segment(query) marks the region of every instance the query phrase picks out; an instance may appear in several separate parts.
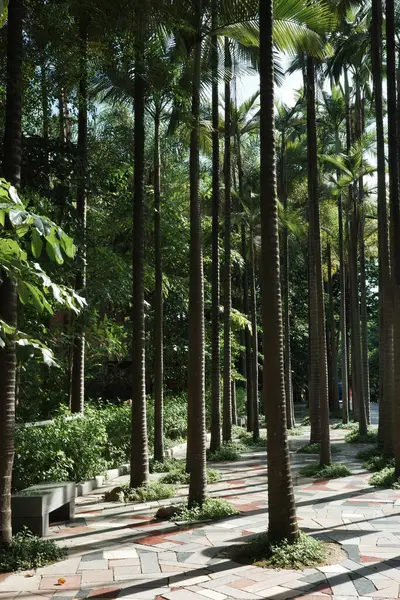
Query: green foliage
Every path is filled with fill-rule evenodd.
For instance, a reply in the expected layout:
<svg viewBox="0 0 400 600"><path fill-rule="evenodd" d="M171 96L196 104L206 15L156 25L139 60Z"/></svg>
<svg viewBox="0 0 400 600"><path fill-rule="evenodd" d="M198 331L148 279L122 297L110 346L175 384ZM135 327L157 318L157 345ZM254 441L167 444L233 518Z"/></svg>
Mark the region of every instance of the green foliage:
<svg viewBox="0 0 400 600"><path fill-rule="evenodd" d="M352 475L350 471L346 465L339 463L332 463L331 465L325 466L319 465L321 464L317 462L305 466L301 468L299 472L301 476L310 477L314 477L324 479L331 479L344 477Z"/></svg>
<svg viewBox="0 0 400 600"><path fill-rule="evenodd" d="M377 472L382 470L386 468L394 468L395 464L394 458L387 457L382 454L380 454L371 457L362 464L364 468L371 472Z"/></svg>
<svg viewBox="0 0 400 600"><path fill-rule="evenodd" d="M372 447L361 450L357 453L356 458L364 461L368 461L368 460L377 456L381 455L381 453L380 449L376 446Z"/></svg>
<svg viewBox="0 0 400 600"><path fill-rule="evenodd" d="M350 422L345 424L343 423L337 423L333 425L332 424L332 429L337 430L341 429L348 430L352 430L357 429L358 425L358 423L351 421Z"/></svg>
<svg viewBox="0 0 400 600"><path fill-rule="evenodd" d="M300 426L295 426L294 428L290 429L287 430L287 435L291 437L295 437L302 436L304 433L304 431L302 427Z"/></svg>
<svg viewBox="0 0 400 600"><path fill-rule="evenodd" d="M265 567L271 567L281 569L289 568L292 569L301 569L318 565L324 562L327 554L326 549L323 543L301 532L299 538L291 545L286 539L279 545L270 544L268 538L267 534L262 534L251 540L247 544L233 548L232 558L239 561Z"/></svg>
<svg viewBox="0 0 400 600"><path fill-rule="evenodd" d="M16 429L16 455L14 465L14 487L20 490L36 483L61 480L83 481L104 473L107 468L113 468L130 461L131 421L131 405L126 403L118 406L106 404L96 409L87 404L84 416L73 416L65 408L60 409L53 422L42 427L21 426ZM166 398L164 416L166 441L173 445L177 443L175 436L182 433L187 426L185 419L187 404L184 396ZM152 447L154 422L151 414L152 400L148 407L148 427L149 443ZM164 472L170 469L153 464L154 472ZM178 462L174 459L166 459L166 465L175 466Z"/></svg>
<svg viewBox="0 0 400 600"><path fill-rule="evenodd" d="M388 466L373 474L370 479L368 483L377 487L396 489L400 489L400 477L396 475L394 466L392 467Z"/></svg>
<svg viewBox="0 0 400 600"><path fill-rule="evenodd" d="M61 560L65 558L67 554L66 549L61 548L52 540L43 539L35 536L26 529L22 532L15 535L9 547L5 548L0 547L0 573L5 573L39 568Z"/></svg>
<svg viewBox="0 0 400 600"><path fill-rule="evenodd" d="M172 519L175 521L193 521L214 520L218 520L239 514L239 511L231 504L226 500L215 498L207 498L201 506L197 505L193 507L189 508L185 505L179 506Z"/></svg>
<svg viewBox="0 0 400 600"><path fill-rule="evenodd" d="M304 417L301 423L302 426L309 426L311 425L311 421L309 416L305 416L307 417Z"/></svg>
<svg viewBox="0 0 400 600"><path fill-rule="evenodd" d="M166 396L164 399L164 429L165 435L168 439L173 440L177 443L186 438L187 430L187 394L180 394L182 395ZM148 428L150 432L154 431L154 400L151 398L147 398L147 414Z"/></svg>
<svg viewBox="0 0 400 600"><path fill-rule="evenodd" d="M240 451L244 448L237 443L231 442L227 443L223 443L219 449L213 452L207 451L207 460L212 462L235 461L239 460L241 456Z"/></svg>
<svg viewBox="0 0 400 600"><path fill-rule="evenodd" d="M365 436L360 433L358 428L349 432L345 437L345 441L349 443L375 444L378 442L378 437L377 430L370 428Z"/></svg>
<svg viewBox="0 0 400 600"><path fill-rule="evenodd" d="M163 476L160 481L163 483L172 484L182 484L187 485L190 481L190 474L186 472L186 461L184 460L169 459L164 464L164 471L157 471L162 472L168 471L168 473ZM207 479L207 483L214 483L220 480L220 473L216 470L207 468L206 471ZM161 463L157 463L158 466Z"/></svg>
<svg viewBox="0 0 400 600"><path fill-rule="evenodd" d="M320 452L320 443L314 443L312 444L307 444L303 446L300 447L296 452L300 454L319 454ZM335 446L331 446L331 454L335 454L339 451L338 450Z"/></svg>
<svg viewBox="0 0 400 600"><path fill-rule="evenodd" d="M159 482L151 482L147 485L145 485L138 488L131 488L128 486L123 486L122 491L123 501L128 502L134 501L137 502L145 502L154 501L171 498L175 495L175 488L174 486Z"/></svg>

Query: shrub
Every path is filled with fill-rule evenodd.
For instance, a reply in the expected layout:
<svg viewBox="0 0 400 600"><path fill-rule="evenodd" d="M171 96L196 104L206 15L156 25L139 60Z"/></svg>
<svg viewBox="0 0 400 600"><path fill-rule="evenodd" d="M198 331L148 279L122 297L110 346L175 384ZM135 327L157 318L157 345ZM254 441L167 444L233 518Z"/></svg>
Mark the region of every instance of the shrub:
<svg viewBox="0 0 400 600"><path fill-rule="evenodd" d="M279 545L270 544L266 533L258 536L244 545L234 547L232 550L232 558L237 561L267 567L281 568L302 569L306 567L312 567L322 563L326 558L327 552L323 543L301 532L298 540L291 545L286 539Z"/></svg>
<svg viewBox="0 0 400 600"><path fill-rule="evenodd" d="M327 479L331 479L344 477L352 475L350 471L346 465L339 463L332 463L331 465L325 466L319 465L321 464L317 462L305 466L300 469L300 474L306 477L313 477Z"/></svg>
<svg viewBox="0 0 400 600"><path fill-rule="evenodd" d="M373 474L369 481L370 484L379 487L396 489L400 489L400 478L395 473L395 467L386 467L381 470Z"/></svg>
<svg viewBox="0 0 400 600"><path fill-rule="evenodd" d="M239 439L241 444L247 447L266 447L267 440L265 435L260 435L258 440L253 440L253 433L248 431L243 428L238 427L236 430L237 432L237 436Z"/></svg>
<svg viewBox="0 0 400 600"><path fill-rule="evenodd" d="M307 417L304 417L301 423L302 426L309 426L311 425L311 421L309 416L305 416Z"/></svg>
<svg viewBox="0 0 400 600"><path fill-rule="evenodd" d="M307 444L303 446L300 447L296 452L300 454L319 454L320 452L320 443L314 443L312 444ZM331 446L331 454L334 454L338 452L338 450L335 446Z"/></svg>
<svg viewBox="0 0 400 600"><path fill-rule="evenodd" d="M150 482L149 484L136 488L131 488L128 486L122 486L123 501L128 502L133 501L146 502L167 499L174 496L176 491L174 486L165 484L160 482Z"/></svg>
<svg viewBox="0 0 400 600"><path fill-rule="evenodd" d="M160 481L163 483L172 484L189 484L190 480L190 474L186 472L186 462L183 460L175 460L170 469L168 473L162 477ZM214 483L220 480L220 476L219 472L213 469L206 468L207 479L207 483Z"/></svg>
<svg viewBox="0 0 400 600"><path fill-rule="evenodd" d="M43 567L47 565L61 560L65 558L67 554L66 550L57 546L53 540L48 540L40 538L34 535L26 529L22 532L15 535L12 540L11 545L7 548L0 547L0 572L6 573L21 570L28 570Z"/></svg>
<svg viewBox="0 0 400 600"><path fill-rule="evenodd" d="M16 455L14 465L14 485L18 490L40 482L70 480L78 482L103 474L108 466L105 457L105 449L107 442L107 432L103 420L98 418L98 411L88 408L84 417L76 417L66 421L68 414L65 410L51 423L43 427L25 427L16 429Z"/></svg>
<svg viewBox="0 0 400 600"><path fill-rule="evenodd" d="M381 455L381 451L376 446L369 448L361 450L357 453L356 458L362 460L367 461L374 457Z"/></svg>
<svg viewBox="0 0 400 600"><path fill-rule="evenodd" d="M376 429L369 429L366 435L360 434L359 429L352 428L354 429L348 433L345 437L345 441L349 443L358 443L373 444L377 444L378 440L378 435Z"/></svg>
<svg viewBox="0 0 400 600"><path fill-rule="evenodd" d="M287 432L288 436L300 436L304 434L304 431L302 427L300 426L296 426L291 429L288 429Z"/></svg>
<svg viewBox="0 0 400 600"><path fill-rule="evenodd" d="M345 424L343 423L339 423L332 425L332 429L339 430L337 429L353 430L358 428L358 423L351 421L350 422Z"/></svg>
<svg viewBox="0 0 400 600"><path fill-rule="evenodd" d="M174 469L182 462L177 459L173 457L166 457L162 463L154 460L152 457L149 462L149 467L150 473L165 473L169 472Z"/></svg>
<svg viewBox="0 0 400 600"><path fill-rule="evenodd" d="M213 452L207 451L207 460L212 462L235 461L240 460L240 451L243 447L236 443L229 442L221 445L219 449Z"/></svg>
<svg viewBox="0 0 400 600"><path fill-rule="evenodd" d="M189 508L185 505L179 506L172 519L175 521L190 521L217 520L239 514L239 511L231 504L225 500L217 498L208 498L201 506L197 505L193 507Z"/></svg>

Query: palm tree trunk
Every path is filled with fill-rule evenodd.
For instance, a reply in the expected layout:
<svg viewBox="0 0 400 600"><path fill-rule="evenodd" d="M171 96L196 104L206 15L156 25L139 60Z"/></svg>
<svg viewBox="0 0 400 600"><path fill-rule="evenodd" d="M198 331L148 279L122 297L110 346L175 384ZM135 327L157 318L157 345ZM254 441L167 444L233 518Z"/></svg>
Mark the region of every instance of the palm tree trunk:
<svg viewBox="0 0 400 600"><path fill-rule="evenodd" d="M257 307L255 281L255 266L254 243L254 233L252 228L250 226L250 266L249 270L250 280L250 307L252 334L251 336L252 356L252 373L251 373L253 397L252 401L253 411L253 440L258 441L260 434L259 422L258 381L258 342L257 319Z"/></svg>
<svg viewBox="0 0 400 600"><path fill-rule="evenodd" d="M138 5L135 10L136 26L136 33L135 42L136 46L134 100L134 188L132 274L133 278L132 313L133 336L132 343L132 424L131 447L131 468L130 485L135 488L147 483L149 479L149 470L146 407L145 346L144 282L144 187L145 125L145 105L144 56L143 6Z"/></svg>
<svg viewBox="0 0 400 600"><path fill-rule="evenodd" d="M345 425L349 422L349 407L348 392L349 388L348 381L347 342L347 329L346 306L346 278L344 254L344 242L343 219L343 203L341 194L338 199L338 212L339 234L339 252L340 274L340 328L341 350L341 366L342 388L342 420Z"/></svg>
<svg viewBox="0 0 400 600"><path fill-rule="evenodd" d="M280 286L280 271L275 161L274 89L272 28L273 24L272 9L272 0L260 0L260 98L261 102L260 119L260 200L262 245L261 274L264 368L263 381L263 399L267 422L268 490L268 511L269 515L268 534L270 543L280 543L285 539L292 544L299 536L297 523L287 438L283 342L282 308Z"/></svg>
<svg viewBox="0 0 400 600"><path fill-rule="evenodd" d="M285 374L286 407L287 417L287 425L288 429L292 429L295 425L294 420L293 393L292 392L292 378L291 355L290 338L291 334L290 329L289 281L290 273L289 248L289 239L288 228L285 224L283 231L282 245L283 249L282 289L283 303L284 327L284 352ZM287 210L288 204L286 174L286 141L284 132L282 132L281 151L281 167L280 171L282 202L284 210Z"/></svg>
<svg viewBox="0 0 400 600"><path fill-rule="evenodd" d="M197 7L197 37L194 52L192 94L192 127L190 143L190 260L189 283L189 345L188 390L189 413L191 420L191 424L188 429L188 433L191 437L189 463L190 468L189 505L202 504L205 498L206 490L206 445L205 422L205 369L204 346L204 295L203 258L201 232L201 213L199 183L200 127L201 51L202 0L198 0Z"/></svg>
<svg viewBox="0 0 400 600"><path fill-rule="evenodd" d="M88 16L85 10L82 10L79 25L80 64L78 130L78 143L79 171L77 191L77 214L80 244L79 256L80 262L79 270L76 276L75 288L79 294L84 295L86 284L86 232L87 198L87 121L88 117L87 112L88 97L87 80L87 26ZM74 321L75 325L72 360L71 411L77 413L84 413L85 383L85 319L82 312Z"/></svg>
<svg viewBox="0 0 400 600"><path fill-rule="evenodd" d="M164 462L164 438L163 415L163 377L164 373L163 362L163 289L161 235L161 200L160 177L161 164L160 161L160 124L161 110L158 105L156 108L154 122L154 233L155 255L155 300L154 304L155 314L155 362L154 385L154 459L159 462Z"/></svg>
<svg viewBox="0 0 400 600"><path fill-rule="evenodd" d="M230 43L228 38L225 38L225 68L226 72L225 93L225 143L224 180L225 184L224 221L224 279L224 366L223 389L223 441L226 442L230 441L232 436L232 414L231 381L232 377L231 354L231 247L231 90L230 92L231 68Z"/></svg>
<svg viewBox="0 0 400 600"><path fill-rule="evenodd" d="M212 353L211 378L212 397L211 424L211 436L210 449L213 453L221 446L221 433L220 370L220 281L219 250L219 215L220 193L219 136L218 63L218 41L217 36L213 36L212 41L212 122L213 126L212 141L212 332L211 349ZM216 31L218 14L218 0L213 0L212 7L212 29Z"/></svg>
<svg viewBox="0 0 400 600"><path fill-rule="evenodd" d="M21 163L21 101L22 79L22 22L23 4L22 0L13 0L9 3L8 14L7 45L7 72L6 107L4 136L3 177L19 190L20 183ZM0 546L10 544L12 537L11 506L11 487L14 452L16 374L16 358L15 343L13 339L9 337L4 347L0 349ZM0 317L12 327L17 327L17 291L15 281L2 274L2 283L0 287Z"/></svg>
<svg viewBox="0 0 400 600"><path fill-rule="evenodd" d="M231 386L232 408L232 423L233 425L237 425L237 412L236 391L236 381L232 378Z"/></svg>
<svg viewBox="0 0 400 600"><path fill-rule="evenodd" d="M396 44L395 5L394 0L386 0L386 37L387 59L387 106L388 114L389 188L391 232L392 271L391 275L393 296L392 295L393 309L392 315L393 329L394 367L400 363L400 227L399 184L397 136L396 91L396 61L395 48ZM400 422L400 373L399 368L394 368L394 375L392 417L392 433L394 441L395 471L398 477L400 474L400 441L398 433L398 429Z"/></svg>
<svg viewBox="0 0 400 600"><path fill-rule="evenodd" d="M315 338L316 348L314 356L319 375L319 399L321 426L320 457L321 466L331 464L329 417L328 382L325 325L324 295L322 269L318 183L317 137L316 130L315 95L315 76L313 58L307 57L307 141L309 200L310 242L311 294L316 297L312 305L314 310L310 317L314 320L317 332Z"/></svg>
<svg viewBox="0 0 400 600"><path fill-rule="evenodd" d="M392 379L389 373L389 367L392 363L393 349L391 342L391 305L389 296L390 270L390 256L389 251L386 194L385 155L385 143L382 94L382 5L381 0L372 0L371 46L372 56L372 68L374 92L377 145L377 196L378 218L378 248L379 270L379 423L378 436L381 447L385 447L385 452L390 455L393 448L392 429L387 427L387 414L390 421L393 392Z"/></svg>
<svg viewBox="0 0 400 600"><path fill-rule="evenodd" d="M336 341L336 329L334 313L333 291L332 282L332 266L331 245L328 243L327 250L328 282L329 310L329 335L330 357L330 395L330 405L332 411L337 412L340 410L338 390L338 384L337 361L338 357Z"/></svg>
<svg viewBox="0 0 400 600"><path fill-rule="evenodd" d="M365 225L364 202L363 183L360 183L360 207L361 211L360 224L359 255L360 255L360 306L361 328L362 356L363 381L364 389L365 408L367 424L371 423L370 410L370 392L369 369L368 333L368 323L366 299L367 290L366 285L365 247L365 242L364 238L365 232Z"/></svg>

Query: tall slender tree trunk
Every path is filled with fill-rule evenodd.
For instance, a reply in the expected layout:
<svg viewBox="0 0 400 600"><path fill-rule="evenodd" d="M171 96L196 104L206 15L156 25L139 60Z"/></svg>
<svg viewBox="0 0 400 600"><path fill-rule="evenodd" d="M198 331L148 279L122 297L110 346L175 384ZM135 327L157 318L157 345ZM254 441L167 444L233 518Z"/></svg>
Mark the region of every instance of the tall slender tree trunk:
<svg viewBox="0 0 400 600"><path fill-rule="evenodd" d="M330 388L329 393L331 409L336 412L340 410L338 390L338 381L337 364L338 356L336 340L336 329L334 311L334 305L332 279L332 260L331 245L328 243L327 250L328 282L329 310L329 339L330 353L329 351L330 359Z"/></svg>
<svg viewBox="0 0 400 600"><path fill-rule="evenodd" d="M360 222L359 252L360 260L360 307L361 329L362 359L363 381L364 390L365 408L367 424L371 423L370 410L370 392L369 369L368 327L368 321L366 297L367 293L366 278L365 251L365 224L364 203L363 182L360 186L360 211L361 209Z"/></svg>
<svg viewBox="0 0 400 600"><path fill-rule="evenodd" d="M349 421L349 410L348 389L349 391L348 376L347 347L347 329L346 306L346 270L344 256L343 206L342 196L340 195L338 199L338 212L339 234L339 252L340 274L340 329L341 351L341 366L342 388L342 422L346 425Z"/></svg>
<svg viewBox="0 0 400 600"><path fill-rule="evenodd" d="M87 69L87 36L88 16L86 10L82 9L79 24L80 66L79 94L78 103L79 107L78 118L78 146L79 168L77 192L77 214L80 246L79 253L79 269L76 277L75 288L78 293L84 296L86 285L86 242L87 198L87 137L88 117L87 112L88 108ZM85 385L85 317L83 311L74 321L74 334L72 364L71 403L71 411L77 413L84 413Z"/></svg>
<svg viewBox="0 0 400 600"><path fill-rule="evenodd" d="M21 171L21 114L22 60L23 51L22 40L22 22L23 4L22 0L13 0L9 3L8 12L7 47L7 70L6 107L4 138L3 171L3 177L19 190L20 185ZM12 337L9 337L4 347L0 349L0 546L10 544L12 537L11 506L11 486L14 455L15 414L16 370L16 358L15 343ZM16 282L2 273L2 283L0 287L0 317L12 327L17 327L17 293Z"/></svg>
<svg viewBox="0 0 400 600"><path fill-rule="evenodd" d="M396 42L395 7L395 0L386 0L386 37L387 59L387 92L389 171L389 188L391 231L392 273L391 273L393 312L392 311L393 327L394 369L392 420L392 432L394 444L395 468L396 475L400 477L400 441L398 433L400 422L400 371L397 367L400 363L400 217L397 130L398 126L396 108L396 56L395 52Z"/></svg>
<svg viewBox="0 0 400 600"><path fill-rule="evenodd" d="M328 382L325 323L324 295L322 269L318 183L317 137L316 130L315 97L315 74L313 58L307 57L307 140L309 203L310 233L310 249L311 295L316 297L312 304L312 310L311 318L317 331L314 340L316 347L314 354L315 371L318 367L319 376L318 395L319 399L321 426L320 459L321 466L331 464L329 417Z"/></svg>
<svg viewBox="0 0 400 600"><path fill-rule="evenodd" d="M133 302L132 313L133 336L132 341L132 424L131 447L131 466L130 485L135 488L147 483L149 479L149 470L146 405L145 346L144 275L144 199L145 113L144 48L145 38L144 7L143 2L135 8L136 32L135 42L136 46L134 93L134 191L133 214L133 242L132 261L133 291L132 298Z"/></svg>
<svg viewBox="0 0 400 600"><path fill-rule="evenodd" d="M214 452L221 446L221 417L220 386L221 382L220 369L220 293L219 237L220 174L219 153L219 94L218 85L219 81L218 74L218 40L216 34L212 39L212 123L213 127L212 138L212 334L211 349L212 353L211 378L212 398L210 451ZM212 29L216 31L218 20L218 0L212 0Z"/></svg>
<svg viewBox="0 0 400 600"><path fill-rule="evenodd" d="M250 307L252 334L251 333L252 361L252 374L251 372L253 397L252 401L253 411L253 440L258 442L260 435L259 419L258 382L258 342L257 319L257 305L256 298L255 275L254 233L252 227L250 227L250 266L249 270L250 280Z"/></svg>
<svg viewBox="0 0 400 600"><path fill-rule="evenodd" d="M377 145L377 196L378 218L378 247L379 269L379 421L378 436L381 447L384 447L387 454L391 453L393 445L392 429L387 427L386 414L390 415L393 392L392 380L389 371L389 367L392 363L393 354L391 319L391 305L389 293L390 277L390 259L388 237L387 206L386 201L385 146L382 92L382 5L381 0L372 0L371 48L372 58L372 68L374 92Z"/></svg>
<svg viewBox="0 0 400 600"><path fill-rule="evenodd" d="M164 462L164 438L163 415L163 380L164 376L163 353L163 297L162 254L161 225L161 200L160 177L161 166L160 151L160 126L161 110L160 106L156 106L154 122L154 217L155 270L155 300L154 304L155 312L155 361L154 384L154 459L159 462Z"/></svg>
<svg viewBox="0 0 400 600"><path fill-rule="evenodd" d="M276 187L274 106L274 67L272 33L273 18L272 13L272 0L260 0L260 99L261 103L260 118L260 200L262 248L261 273L264 368L263 381L263 399L267 421L268 491L268 534L270 542L279 543L285 539L292 544L298 537L299 533L297 524L287 436L283 347L282 305L281 301L277 202Z"/></svg>
<svg viewBox="0 0 400 600"><path fill-rule="evenodd" d="M192 422L188 432L191 437L190 444L191 457L189 461L190 467L189 506L203 503L206 492L206 444L205 421L205 369L204 346L204 295L203 258L201 232L201 212L199 186L200 128L201 49L201 31L203 8L202 0L197 1L197 21L196 42L194 50L192 94L192 127L190 143L190 258L189 287L189 354L188 377L188 392L189 412Z"/></svg>
<svg viewBox="0 0 400 600"><path fill-rule="evenodd" d="M231 381L232 377L231 352L231 260L231 171L231 94L230 86L232 65L230 51L230 43L228 38L225 38L225 69L226 73L225 92L225 147L224 151L225 155L224 166L225 197L224 208L224 270L223 274L224 290L224 366L223 389L223 441L226 442L230 441L232 436L232 414Z"/></svg>
<svg viewBox="0 0 400 600"><path fill-rule="evenodd" d="M231 386L232 407L232 423L233 425L237 425L237 412L236 391L236 382L232 377Z"/></svg>
<svg viewBox="0 0 400 600"><path fill-rule="evenodd" d="M284 352L285 374L286 409L287 417L287 425L288 429L292 429L295 425L294 420L293 393L292 386L291 348L290 339L291 341L290 323L290 312L289 293L290 285L289 281L290 275L289 246L289 236L288 227L285 225L283 229L283 235L282 244L283 250L282 257L283 261L282 276L283 315L284 321ZM286 171L286 140L284 132L282 132L281 149L281 174L280 172L282 203L284 210L287 210L288 206Z"/></svg>

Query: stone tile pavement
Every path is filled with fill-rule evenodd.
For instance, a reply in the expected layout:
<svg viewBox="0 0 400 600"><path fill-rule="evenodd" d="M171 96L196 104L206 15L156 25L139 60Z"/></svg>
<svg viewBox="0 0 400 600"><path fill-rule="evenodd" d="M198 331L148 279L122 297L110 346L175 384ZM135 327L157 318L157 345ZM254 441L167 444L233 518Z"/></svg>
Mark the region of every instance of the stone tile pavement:
<svg viewBox="0 0 400 600"><path fill-rule="evenodd" d="M220 463L222 481L209 486L209 494L229 499L240 511L240 515L220 522L199 524L183 527L173 523L153 521L154 515L160 504L169 504L171 500L144 504L132 503L127 505L102 502L103 489L78 500L77 517L71 524L52 526L51 537L69 549L67 560L32 572L0 575L0 600L72 600L86 598L116 600L221 600L232 599L245 600L302 598L308 600L372 600L376 598L398 599L400 582L400 491L377 490L368 485L369 476L354 457L359 448L343 444L344 430L334 430L331 436L340 453L334 458L350 465L352 477L329 481L304 479L298 476L299 466L316 457L291 453L299 524L303 531L340 543L348 556L339 564L299 571L289 570L266 570L251 566L242 566L219 556L220 551L231 545L245 541L255 534L265 531L267 524L267 484L266 455L264 451L247 452L238 463ZM292 450L307 442L308 430L303 436L290 439ZM178 501L187 489L183 485ZM57 584L60 577L66 579L62 585Z"/></svg>

